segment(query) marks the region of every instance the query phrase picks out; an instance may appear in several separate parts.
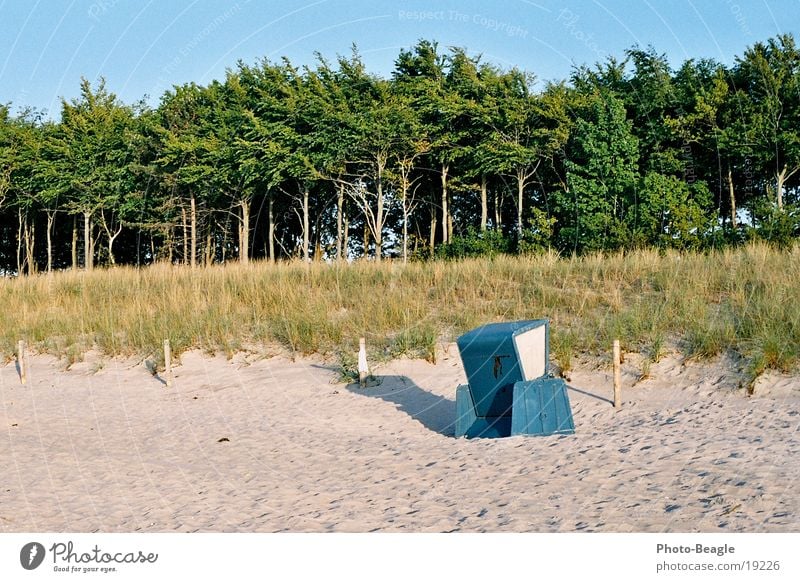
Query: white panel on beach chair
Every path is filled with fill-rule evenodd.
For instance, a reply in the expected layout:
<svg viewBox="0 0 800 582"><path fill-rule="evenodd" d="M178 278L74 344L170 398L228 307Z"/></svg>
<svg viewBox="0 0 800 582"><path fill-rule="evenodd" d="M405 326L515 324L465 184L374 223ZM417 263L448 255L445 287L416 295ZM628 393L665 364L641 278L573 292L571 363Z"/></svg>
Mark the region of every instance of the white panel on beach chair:
<svg viewBox="0 0 800 582"><path fill-rule="evenodd" d="M514 342L516 347L523 376L526 381L532 380L545 375L547 371L547 360L548 356L546 330L546 326L542 325L526 331L518 332L514 337Z"/></svg>

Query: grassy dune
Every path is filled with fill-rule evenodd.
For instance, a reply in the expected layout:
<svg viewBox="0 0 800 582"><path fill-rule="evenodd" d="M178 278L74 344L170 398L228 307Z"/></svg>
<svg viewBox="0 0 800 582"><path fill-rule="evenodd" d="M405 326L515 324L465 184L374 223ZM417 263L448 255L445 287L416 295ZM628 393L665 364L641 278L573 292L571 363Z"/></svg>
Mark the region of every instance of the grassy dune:
<svg viewBox="0 0 800 582"><path fill-rule="evenodd" d="M10 359L18 339L25 339L34 349L75 359L92 346L109 355L158 354L164 338L169 337L176 353L194 347L230 353L251 346L278 342L296 353L354 353L359 336L366 336L375 358L409 354L433 359L437 342L489 321L550 317L552 326L552 353L565 369L576 354L606 352L613 338L620 337L625 350L640 351L653 361L670 345L693 357L709 357L730 349L746 358L753 376L768 368L791 371L800 359L800 248L779 252L763 245L705 255L644 251L622 255L560 259L554 255L401 265L389 262L334 266L322 264L235 264L195 270L162 265L137 270L131 267L0 280L0 349Z"/></svg>

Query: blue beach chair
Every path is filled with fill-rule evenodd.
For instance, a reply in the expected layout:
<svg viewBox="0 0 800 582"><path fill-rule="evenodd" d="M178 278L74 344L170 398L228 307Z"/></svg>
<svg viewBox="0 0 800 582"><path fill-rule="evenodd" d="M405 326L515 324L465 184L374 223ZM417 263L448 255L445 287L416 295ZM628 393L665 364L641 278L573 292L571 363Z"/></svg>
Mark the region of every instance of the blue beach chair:
<svg viewBox="0 0 800 582"><path fill-rule="evenodd" d="M457 343L468 383L457 388L456 399L457 416L455 433L457 437L500 437L520 435L574 434L574 425L565 382L561 379L552 377L549 372L549 320L534 320L487 324L458 337Z"/></svg>

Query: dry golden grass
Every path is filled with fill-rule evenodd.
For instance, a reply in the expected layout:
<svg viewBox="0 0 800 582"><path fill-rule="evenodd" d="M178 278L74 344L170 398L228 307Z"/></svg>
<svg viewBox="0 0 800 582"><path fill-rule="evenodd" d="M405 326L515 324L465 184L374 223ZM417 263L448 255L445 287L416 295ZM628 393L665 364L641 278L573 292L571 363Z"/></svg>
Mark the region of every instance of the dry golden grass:
<svg viewBox="0 0 800 582"><path fill-rule="evenodd" d="M782 251L756 245L707 255L644 251L621 255L560 259L554 255L401 265L393 262L340 265L286 263L218 266L203 269L163 266L59 273L0 281L0 349L10 358L19 339L24 339L36 350L76 358L93 346L110 355L159 354L164 337L170 339L175 353L194 347L232 353L246 346L277 342L298 353L349 353L357 348L358 336L366 336L375 356L390 357L405 353L432 358L438 339L449 339L475 326L492 321L548 317L552 325L552 354L567 369L574 354L605 352L615 336L622 340L624 349L640 351L657 360L666 344L678 345L687 355L706 358L730 349L747 358L755 375L767 368L792 370L800 355L800 249Z"/></svg>

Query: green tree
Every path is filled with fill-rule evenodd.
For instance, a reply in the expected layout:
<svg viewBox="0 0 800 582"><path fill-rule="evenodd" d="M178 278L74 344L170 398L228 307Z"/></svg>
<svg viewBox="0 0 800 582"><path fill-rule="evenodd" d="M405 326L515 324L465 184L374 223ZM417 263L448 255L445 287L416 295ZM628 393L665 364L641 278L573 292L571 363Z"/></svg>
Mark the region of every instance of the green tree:
<svg viewBox="0 0 800 582"><path fill-rule="evenodd" d="M340 58L340 68L344 74L343 81L349 104L346 115L340 117L353 148L348 157L349 172L353 178L348 188L348 193L363 214L365 225L375 243L375 260L380 261L383 255L383 243L389 206L393 201L393 192L387 180L392 155L396 153L401 139L400 130L401 120L404 115L403 102L392 93L390 83L368 74L359 56L355 53L349 61Z"/></svg>
<svg viewBox="0 0 800 582"><path fill-rule="evenodd" d="M697 249L702 245L714 218L709 211L712 207L710 193L704 182L695 182L691 185L673 176L667 176L651 171L641 179L637 189L638 204L628 207L626 220L632 237L632 242L638 246L653 246L683 249Z"/></svg>
<svg viewBox="0 0 800 582"><path fill-rule="evenodd" d="M626 118L625 109L620 99L605 90L598 90L586 97L586 102L580 112L567 148L568 159L565 163L567 171L567 190L557 194L560 247L577 252L612 250L624 245L628 239L624 219L629 207L634 204L634 193L638 172L638 141L631 131L631 123Z"/></svg>
<svg viewBox="0 0 800 582"><path fill-rule="evenodd" d="M800 83L800 53L791 34L783 34L764 43L757 43L747 49L742 57L737 59L733 73L737 88L737 103L741 112L737 129L753 147L754 165L768 177L767 190L779 210L783 210L786 188L800 171Z"/></svg>
<svg viewBox="0 0 800 582"><path fill-rule="evenodd" d="M683 144L664 122L667 117L675 117L680 105L673 81L673 75L665 54L659 55L652 46L645 50L637 48L626 51L627 61L632 64L632 73L626 77L626 85L624 93L618 94L625 104L629 119L632 121L632 132L637 138L640 157L639 162L643 172L656 172L666 175L679 175L684 169Z"/></svg>
<svg viewBox="0 0 800 582"><path fill-rule="evenodd" d="M0 108L0 206L8 199L10 206L16 209L18 226L17 235L16 270L19 274L35 272L37 267L34 254L35 236L35 217L39 207L40 174L39 167L44 135L38 122L39 116L33 111L24 111L13 119L8 115L8 108Z"/></svg>
<svg viewBox="0 0 800 582"><path fill-rule="evenodd" d="M160 212L162 219L158 227L167 244L166 258L171 262L173 258L175 240L174 231L181 224L184 250L183 261L195 267L198 254L198 228L201 209L207 214L217 205L215 184L216 176L215 158L218 143L214 135L213 99L208 89L190 83L175 87L164 94L157 112L157 124L154 128L159 142L156 163L160 169L164 195L160 199Z"/></svg>
<svg viewBox="0 0 800 582"><path fill-rule="evenodd" d="M69 193L69 208L71 212L81 214L84 220L84 267L90 271L94 264L95 239L93 221L98 220L107 237L109 261L114 264L113 244L121 230L123 218L120 214L121 203L125 199L130 182L130 164L132 160L132 152L128 140L129 131L133 126L134 114L133 109L120 103L116 96L105 89L105 82L101 79L96 89L92 89L88 80L82 79L80 97L70 102L62 101L61 122L55 139L61 143L57 146L64 156L64 172L61 177L62 183L59 187Z"/></svg>
<svg viewBox="0 0 800 582"><path fill-rule="evenodd" d="M447 69L449 60L452 69L453 58L458 62L459 51L450 59L439 53L437 43L422 40L411 50L401 52L395 63L393 80L397 90L410 96L414 107L419 113L430 143L430 157L439 176L440 186L440 201L439 205L442 242L446 243L452 236L453 226L450 185L451 173L454 165L467 153L466 144L469 138L470 116L467 105L457 90L458 67L449 76ZM436 201L432 196L430 200L432 213L431 230L431 242L436 228Z"/></svg>
<svg viewBox="0 0 800 582"><path fill-rule="evenodd" d="M247 72L247 82L253 94L252 114L249 118L249 128L246 134L248 150L256 159L268 183L275 186L296 204L292 209L299 219L302 258L307 261L311 259L311 222L312 195L323 176L321 172L325 165L325 151L316 130L320 120L314 117L317 111L308 75L300 72L286 60L280 65L275 65L265 60L256 68L250 68Z"/></svg>

